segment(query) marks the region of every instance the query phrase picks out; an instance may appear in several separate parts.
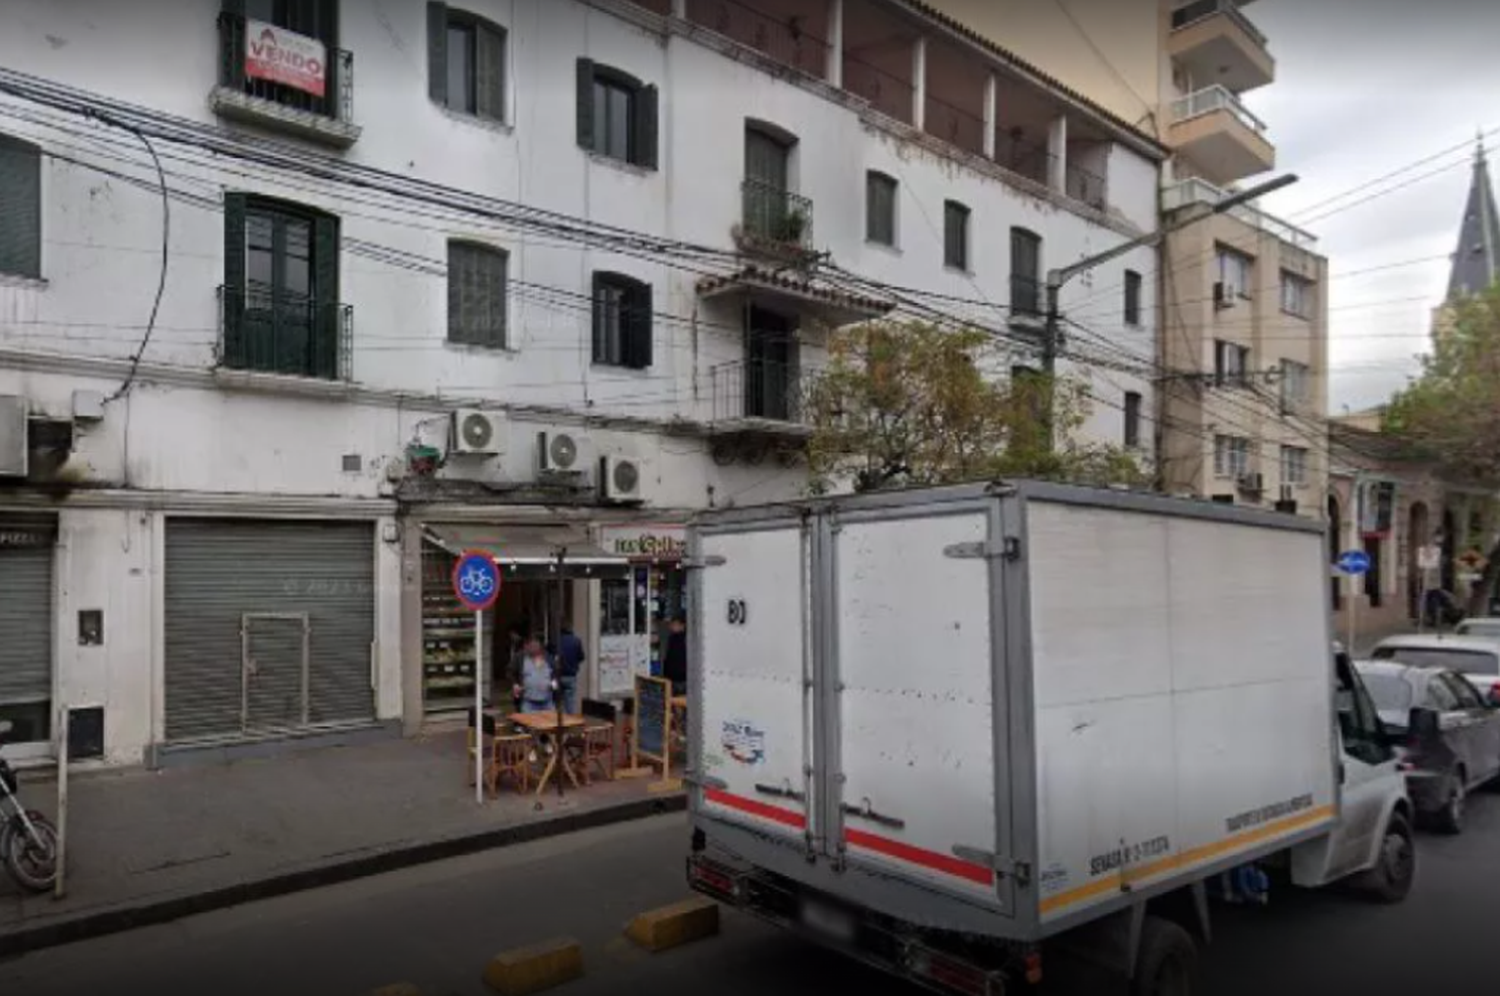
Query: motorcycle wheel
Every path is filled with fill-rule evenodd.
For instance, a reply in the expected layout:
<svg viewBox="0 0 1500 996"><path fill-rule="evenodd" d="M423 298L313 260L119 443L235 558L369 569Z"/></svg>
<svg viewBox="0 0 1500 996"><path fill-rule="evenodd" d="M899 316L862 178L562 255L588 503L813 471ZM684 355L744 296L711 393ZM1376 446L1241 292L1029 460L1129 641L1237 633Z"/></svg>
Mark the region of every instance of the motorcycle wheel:
<svg viewBox="0 0 1500 996"><path fill-rule="evenodd" d="M26 815L31 822L36 836L35 841L18 816L8 822L0 836L0 856L7 871L18 885L29 891L39 893L47 891L55 885L58 867L58 837L54 825L41 813L29 810Z"/></svg>

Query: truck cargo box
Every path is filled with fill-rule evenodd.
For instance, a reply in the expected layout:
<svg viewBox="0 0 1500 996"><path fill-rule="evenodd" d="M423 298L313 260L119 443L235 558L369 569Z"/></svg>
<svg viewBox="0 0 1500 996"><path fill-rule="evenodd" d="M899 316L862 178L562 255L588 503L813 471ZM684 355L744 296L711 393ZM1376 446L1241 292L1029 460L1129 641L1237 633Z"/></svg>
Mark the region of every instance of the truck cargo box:
<svg viewBox="0 0 1500 996"><path fill-rule="evenodd" d="M740 858L850 903L932 927L1024 941L1037 940L1120 908L1136 897L1176 886L1324 833L1337 817L1338 783L1323 526L1296 516L1109 490L1020 483L890 493L704 514L690 530L691 590L689 712L691 810L696 826Z"/></svg>

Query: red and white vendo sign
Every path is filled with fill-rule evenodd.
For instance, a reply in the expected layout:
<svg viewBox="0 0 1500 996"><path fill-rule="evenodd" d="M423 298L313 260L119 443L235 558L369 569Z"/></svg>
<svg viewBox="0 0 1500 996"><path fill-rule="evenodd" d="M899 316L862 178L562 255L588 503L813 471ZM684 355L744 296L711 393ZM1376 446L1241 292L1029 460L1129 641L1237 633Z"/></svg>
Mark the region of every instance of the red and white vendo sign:
<svg viewBox="0 0 1500 996"><path fill-rule="evenodd" d="M325 95L326 67L326 48L319 40L298 34L276 26L253 20L246 20L246 59L245 70L248 77L268 80L296 88L320 97Z"/></svg>

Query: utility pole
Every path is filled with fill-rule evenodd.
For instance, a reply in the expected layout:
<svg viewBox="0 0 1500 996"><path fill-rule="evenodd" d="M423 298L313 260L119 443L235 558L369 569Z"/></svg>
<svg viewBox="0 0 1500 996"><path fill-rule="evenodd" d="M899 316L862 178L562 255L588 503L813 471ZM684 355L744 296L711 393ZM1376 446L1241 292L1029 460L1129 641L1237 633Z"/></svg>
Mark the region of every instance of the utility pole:
<svg viewBox="0 0 1500 996"><path fill-rule="evenodd" d="M1103 252L1083 259L1068 266L1047 271L1045 294L1045 322L1042 345L1042 367L1049 384L1055 379L1058 358L1062 347L1061 320L1059 302L1061 288L1068 280L1103 263L1140 248L1158 244L1167 236L1190 225L1297 182L1296 174L1287 174L1224 198L1203 211ZM1044 416L1044 428L1049 451L1056 445L1053 435L1054 416L1052 400L1049 396Z"/></svg>

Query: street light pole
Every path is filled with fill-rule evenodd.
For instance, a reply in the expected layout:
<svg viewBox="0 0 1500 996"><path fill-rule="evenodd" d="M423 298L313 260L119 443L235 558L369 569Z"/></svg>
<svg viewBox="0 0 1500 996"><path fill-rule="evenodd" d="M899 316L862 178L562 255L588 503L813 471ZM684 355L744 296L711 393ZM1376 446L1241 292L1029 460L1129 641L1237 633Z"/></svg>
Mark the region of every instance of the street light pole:
<svg viewBox="0 0 1500 996"><path fill-rule="evenodd" d="M1068 266L1048 271L1045 292L1045 323L1042 346L1042 366L1049 383L1054 378L1062 342L1059 301L1061 288L1068 280L1103 263L1140 248L1157 244L1167 236L1190 225L1297 182L1298 175L1286 174L1220 200L1203 211L1147 234L1125 242L1109 250L1083 259ZM1050 397L1043 415L1048 451L1054 447L1052 403Z"/></svg>

